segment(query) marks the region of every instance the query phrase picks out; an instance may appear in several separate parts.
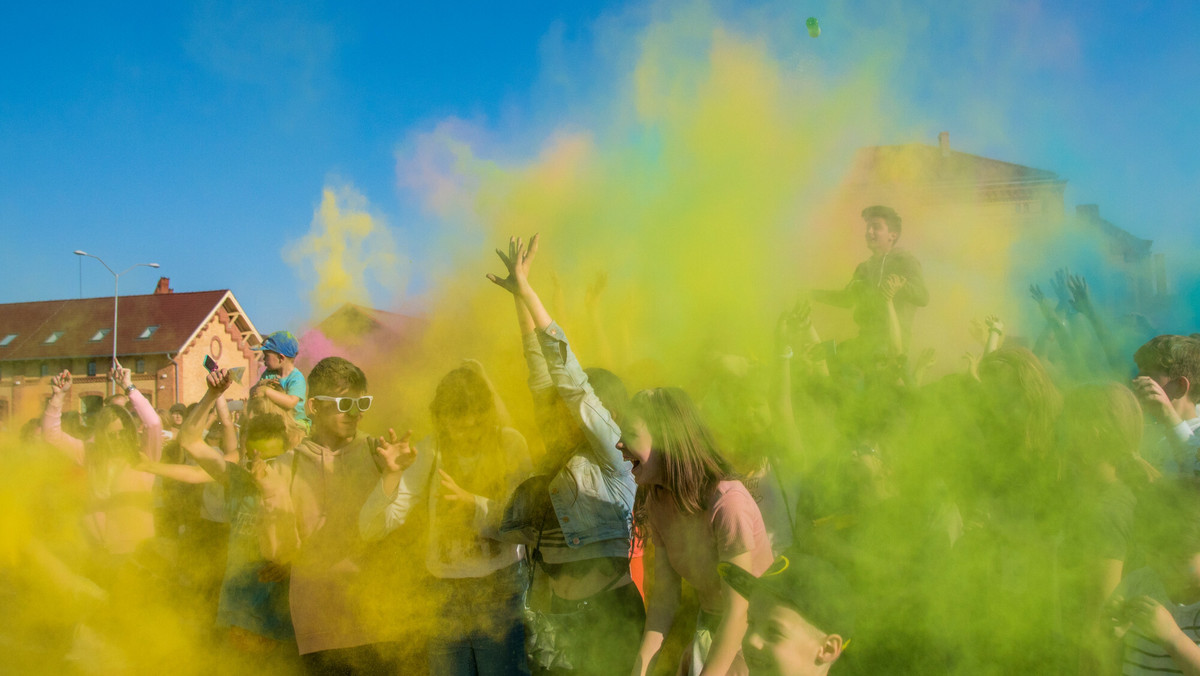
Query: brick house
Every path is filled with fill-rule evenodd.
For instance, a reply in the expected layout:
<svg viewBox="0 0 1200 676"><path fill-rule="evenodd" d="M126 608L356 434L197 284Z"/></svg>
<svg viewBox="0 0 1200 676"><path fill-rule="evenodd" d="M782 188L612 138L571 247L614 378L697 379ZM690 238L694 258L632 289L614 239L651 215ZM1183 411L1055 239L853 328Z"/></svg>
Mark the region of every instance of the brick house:
<svg viewBox="0 0 1200 676"><path fill-rule="evenodd" d="M246 376L229 391L229 399L244 399L260 367L260 355L250 349L261 343L261 337L230 290L173 293L166 278L161 278L154 294L120 297L118 309L117 356L122 365L134 371L133 381L157 409L165 409L177 402L198 402L206 388L203 360L209 354L223 367L246 367ZM50 378L63 369L71 370L75 382L66 408L80 410L96 405L112 391L107 376L113 351L113 297L0 304L0 428L20 423L39 415L50 393Z"/></svg>

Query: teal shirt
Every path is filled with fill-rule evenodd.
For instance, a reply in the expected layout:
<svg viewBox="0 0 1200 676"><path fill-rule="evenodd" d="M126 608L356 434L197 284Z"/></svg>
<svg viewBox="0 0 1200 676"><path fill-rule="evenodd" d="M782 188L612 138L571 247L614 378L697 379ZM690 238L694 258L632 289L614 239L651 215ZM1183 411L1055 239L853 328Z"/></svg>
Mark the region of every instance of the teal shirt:
<svg viewBox="0 0 1200 676"><path fill-rule="evenodd" d="M281 378L278 373L267 371L261 376L260 381L271 379L279 381L286 394L300 398L294 408L294 416L297 421L310 428L312 423L305 413L305 403L307 396L307 387L305 377L299 369L295 369L285 378Z"/></svg>

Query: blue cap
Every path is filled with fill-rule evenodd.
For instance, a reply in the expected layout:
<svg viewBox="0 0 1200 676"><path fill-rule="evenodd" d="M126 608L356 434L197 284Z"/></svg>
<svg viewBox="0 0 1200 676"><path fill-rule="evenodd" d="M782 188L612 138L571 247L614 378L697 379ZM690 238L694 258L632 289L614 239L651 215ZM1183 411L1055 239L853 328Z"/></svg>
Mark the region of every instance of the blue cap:
<svg viewBox="0 0 1200 676"><path fill-rule="evenodd" d="M294 358L298 355L299 348L297 339L288 331L278 331L271 334L265 338L261 346L252 348L257 351L266 351L275 352L285 357Z"/></svg>

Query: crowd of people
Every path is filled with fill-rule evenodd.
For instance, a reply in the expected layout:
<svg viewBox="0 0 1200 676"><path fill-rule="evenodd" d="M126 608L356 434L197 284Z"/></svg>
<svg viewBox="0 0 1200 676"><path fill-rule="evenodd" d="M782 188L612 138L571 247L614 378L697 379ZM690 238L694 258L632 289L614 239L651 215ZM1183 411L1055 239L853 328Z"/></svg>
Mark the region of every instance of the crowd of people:
<svg viewBox="0 0 1200 676"><path fill-rule="evenodd" d="M912 323L930 299L917 258L898 247L902 219L889 207L863 210L869 256L843 290L806 292L778 321L770 360L715 360L702 392L664 386L629 394L619 373L584 365L530 281L540 241L514 238L498 253L505 272L487 276L513 302L537 425L520 431L481 363L469 359L442 377L429 404L431 433L392 429L373 437L358 430L374 401L364 370L342 357L323 358L305 375L295 365L299 344L287 331L269 335L262 345L265 367L242 411L232 412L224 396L235 375L214 366L200 402L158 414L118 364L111 373L121 392L83 421L66 421L71 373L56 375L44 414L12 462L57 451L61 464L29 480L47 486L17 512L58 515L53 528L34 518L10 518L4 588L14 609L1 631L14 664L88 673L221 670L233 673L504 675L510 674L687 675L1200 673L1200 414L1200 337L1163 334L1131 347L1128 331L1097 306L1083 277L1057 274L1050 300L1035 284L1030 291L1045 326L1034 341L1010 340L994 315L979 323L979 350L960 372L929 380L930 353L911 354ZM812 302L852 308L858 336L823 342L812 320ZM534 434L546 452L530 453Z"/></svg>

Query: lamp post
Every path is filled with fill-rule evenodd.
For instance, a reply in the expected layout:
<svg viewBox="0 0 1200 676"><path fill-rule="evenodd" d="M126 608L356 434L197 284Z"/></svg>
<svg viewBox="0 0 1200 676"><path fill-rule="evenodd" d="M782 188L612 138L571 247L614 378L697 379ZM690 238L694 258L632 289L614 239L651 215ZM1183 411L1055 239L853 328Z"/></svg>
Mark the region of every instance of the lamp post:
<svg viewBox="0 0 1200 676"><path fill-rule="evenodd" d="M94 258L102 264L114 277L114 301L113 340L112 368L116 368L117 362L118 299L119 277L138 267L160 268L159 264L155 263L142 263L136 264L119 273L116 272L110 267L100 257L76 249L73 253L78 256ZM115 382L112 388L115 395Z"/></svg>

